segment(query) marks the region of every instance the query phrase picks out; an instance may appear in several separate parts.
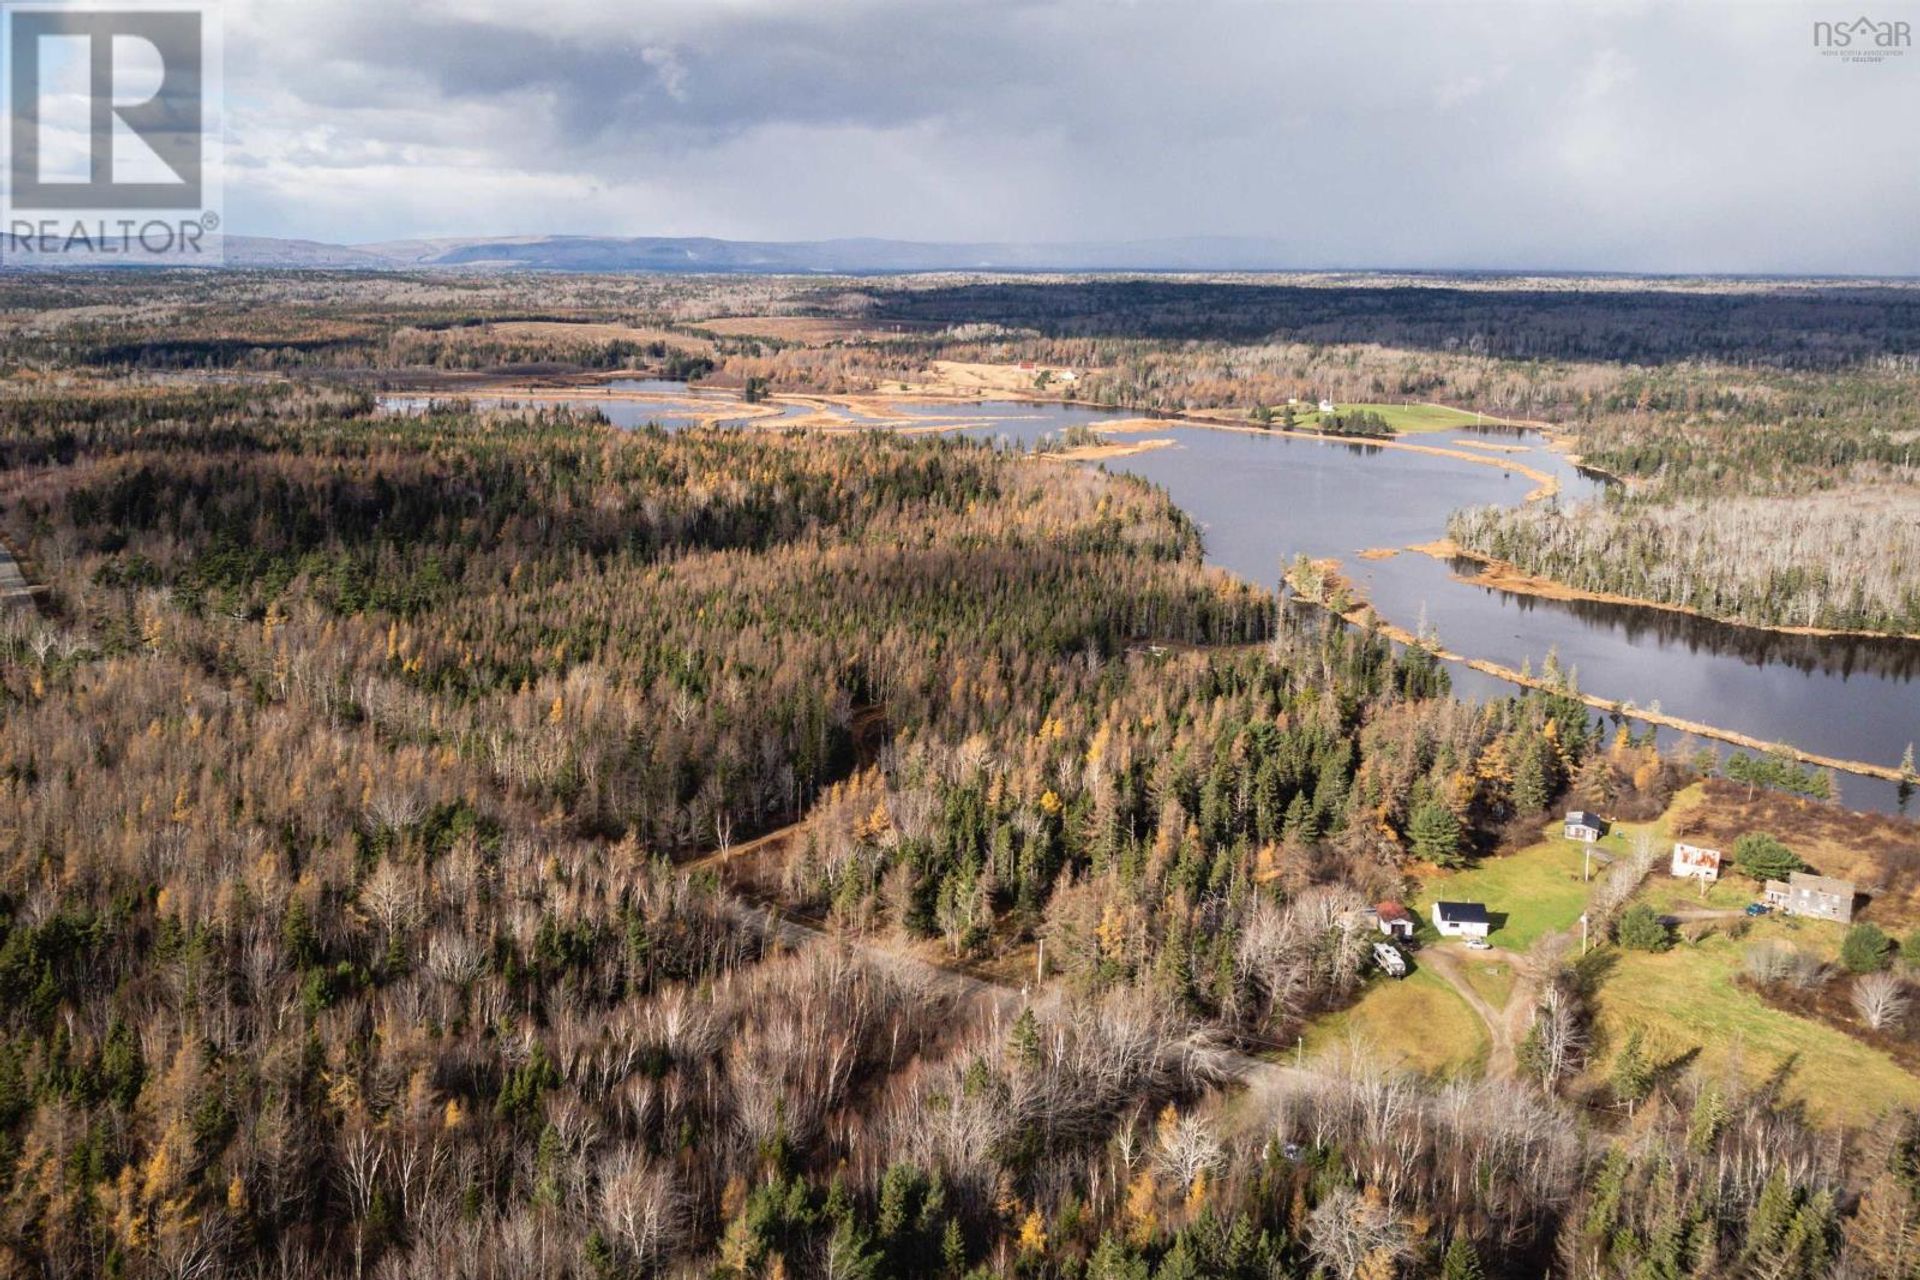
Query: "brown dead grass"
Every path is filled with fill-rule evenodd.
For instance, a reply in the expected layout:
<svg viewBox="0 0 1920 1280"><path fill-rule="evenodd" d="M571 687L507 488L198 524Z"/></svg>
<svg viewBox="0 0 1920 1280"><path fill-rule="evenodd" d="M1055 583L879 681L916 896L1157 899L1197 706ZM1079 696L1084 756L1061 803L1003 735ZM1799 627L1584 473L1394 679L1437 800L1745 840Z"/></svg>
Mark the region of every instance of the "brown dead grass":
<svg viewBox="0 0 1920 1280"><path fill-rule="evenodd" d="M940 394L970 395L987 392L1033 398L1036 393L1035 381L1040 369L1022 369L1014 365L936 360L930 363L928 379L914 386L915 390Z"/></svg>
<svg viewBox="0 0 1920 1280"><path fill-rule="evenodd" d="M1131 440L1125 443L1111 442L1076 447L1038 456L1061 461L1102 461L1131 456L1170 446L1175 443L1171 438L1160 437L1140 440Z"/></svg>
<svg viewBox="0 0 1920 1280"><path fill-rule="evenodd" d="M456 341L464 336L476 339L489 337L550 342L603 343L622 340L638 343L661 342L684 351L709 352L713 344L704 338L656 328L636 327L614 323L549 321L505 321L496 323L446 330L446 337Z"/></svg>
<svg viewBox="0 0 1920 1280"><path fill-rule="evenodd" d="M1830 980L1812 989L1798 989L1783 983L1760 988L1744 977L1737 980L1774 1008L1826 1025L1886 1054L1911 1074L1920 1074L1920 1020L1911 1012L1886 1029L1876 1031L1866 1026L1850 1003L1851 982L1843 978Z"/></svg>
<svg viewBox="0 0 1920 1280"><path fill-rule="evenodd" d="M1910 821L1878 814L1861 813L1763 790L1754 791L1724 779L1708 780L1703 801L1676 820L1672 831L1677 839L1730 851L1735 840L1753 831L1773 834L1822 874L1852 881L1858 889L1874 896L1864 915L1890 931L1920 926L1920 827Z"/></svg>
<svg viewBox="0 0 1920 1280"><path fill-rule="evenodd" d="M695 327L722 336L761 337L794 344L821 345L838 342L867 341L893 336L922 326L892 326L884 329L845 318L788 316L724 316L696 322Z"/></svg>
<svg viewBox="0 0 1920 1280"><path fill-rule="evenodd" d="M1144 418L1103 421L1093 424L1093 429L1102 434L1122 434L1137 433L1165 429L1168 424L1165 419Z"/></svg>

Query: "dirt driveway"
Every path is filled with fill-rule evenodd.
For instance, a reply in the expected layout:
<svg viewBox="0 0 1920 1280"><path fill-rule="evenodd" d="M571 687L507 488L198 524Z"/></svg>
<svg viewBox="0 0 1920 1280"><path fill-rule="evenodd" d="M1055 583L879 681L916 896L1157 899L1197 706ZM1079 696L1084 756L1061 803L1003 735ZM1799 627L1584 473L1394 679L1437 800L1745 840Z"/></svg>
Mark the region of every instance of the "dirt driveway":
<svg viewBox="0 0 1920 1280"><path fill-rule="evenodd" d="M1520 955L1496 948L1475 954L1458 943L1440 943L1424 947L1417 953L1417 962L1430 968L1453 988L1485 1024L1491 1045L1486 1070L1490 1078L1510 1078L1517 1069L1517 1048L1526 1035L1535 1003L1532 982ZM1467 979L1466 968L1476 954L1488 960L1498 960L1512 965L1517 980L1504 1008L1495 1008Z"/></svg>

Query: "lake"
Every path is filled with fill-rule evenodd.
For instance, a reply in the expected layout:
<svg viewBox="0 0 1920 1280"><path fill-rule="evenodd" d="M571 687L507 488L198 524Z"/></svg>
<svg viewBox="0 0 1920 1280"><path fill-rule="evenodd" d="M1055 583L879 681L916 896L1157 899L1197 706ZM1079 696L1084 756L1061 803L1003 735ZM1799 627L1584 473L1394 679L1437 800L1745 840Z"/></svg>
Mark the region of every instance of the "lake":
<svg viewBox="0 0 1920 1280"><path fill-rule="evenodd" d="M1837 758L1895 766L1907 745L1920 737L1920 642L1781 635L1644 607L1542 599L1461 581L1456 566L1403 548L1441 538L1449 512L1465 505L1520 503L1536 483L1526 477L1458 458L1311 437L1214 430L1168 422L1145 434L1173 440L1170 446L1107 461L1104 466L1160 484L1203 529L1209 561L1270 589L1296 554L1340 560L1343 571L1385 619L1411 630L1424 623L1449 651L1515 668L1541 669L1551 649L1587 693ZM967 404L892 404L898 419L835 409L846 421L864 424L953 422L955 433L1024 449L1071 426L1140 418L1138 413L1051 403L987 401ZM1455 430L1404 439L1446 448L1468 440L1483 446L1526 447L1514 460L1559 479L1561 503L1594 498L1605 482L1576 468L1535 434L1496 430ZM670 383L635 383L617 389L660 399L574 400L600 408L618 425L689 426L688 399L710 396ZM1900 806L1895 783L1841 773L1840 800L1852 807L1894 811ZM1514 686L1459 663L1449 663L1456 691L1466 697L1503 696ZM818 406L788 401L780 417L806 416ZM1401 549L1389 558L1362 559L1360 551Z"/></svg>
<svg viewBox="0 0 1920 1280"><path fill-rule="evenodd" d="M1147 434L1173 439L1172 446L1107 461L1107 468L1140 476L1162 486L1204 529L1208 560L1252 581L1274 588L1295 554L1333 558L1383 617L1410 630L1424 621L1447 650L1539 672L1550 649L1589 693L1829 756L1895 766L1907 744L1920 738L1920 643L1894 639L1806 637L1731 626L1666 610L1534 597L1460 581L1455 565L1404 550L1387 559L1361 559L1359 552L1431 542L1443 535L1448 513L1462 506L1523 501L1534 481L1466 460L1310 437L1222 431L1168 424ZM1596 498L1605 482L1577 468L1535 433L1461 429L1404 439L1448 448L1457 439L1528 448L1514 459L1559 479L1561 503ZM1028 446L1070 424L1139 417L1133 413L1008 403L968 406L1004 420L963 434ZM1886 780L1840 774L1840 799L1851 807L1896 811L1899 788ZM1505 695L1513 685L1459 663L1450 663L1455 690L1467 697Z"/></svg>

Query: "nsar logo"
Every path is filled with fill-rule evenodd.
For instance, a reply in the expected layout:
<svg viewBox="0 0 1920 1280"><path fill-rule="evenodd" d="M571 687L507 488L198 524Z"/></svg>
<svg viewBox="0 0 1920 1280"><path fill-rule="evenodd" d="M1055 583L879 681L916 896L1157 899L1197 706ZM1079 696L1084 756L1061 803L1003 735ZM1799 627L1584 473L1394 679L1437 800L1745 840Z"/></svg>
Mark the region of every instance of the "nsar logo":
<svg viewBox="0 0 1920 1280"><path fill-rule="evenodd" d="M1879 21L1863 16L1851 21L1817 21L1813 24L1814 46L1824 56L1851 62L1880 62L1903 55L1912 45L1911 23L1903 20Z"/></svg>

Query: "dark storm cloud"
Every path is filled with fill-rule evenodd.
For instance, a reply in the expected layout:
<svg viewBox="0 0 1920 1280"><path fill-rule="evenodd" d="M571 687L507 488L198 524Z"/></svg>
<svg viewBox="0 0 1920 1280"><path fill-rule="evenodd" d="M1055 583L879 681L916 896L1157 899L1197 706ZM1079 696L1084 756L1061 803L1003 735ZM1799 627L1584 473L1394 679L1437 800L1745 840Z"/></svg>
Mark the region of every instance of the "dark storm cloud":
<svg viewBox="0 0 1920 1280"><path fill-rule="evenodd" d="M234 116L232 206L263 231L355 240L400 235L562 231L804 238L835 235L1051 240L1226 234L1274 238L1297 264L1920 272L1920 179L1908 126L1920 104L1920 50L1873 67L1821 58L1811 45L1811 21L1834 11L1795 4L1342 4L1050 2L795 4L725 0L637 5L255 3L230 17L228 90ZM1920 19L1916 6L1878 6L1876 14Z"/></svg>

